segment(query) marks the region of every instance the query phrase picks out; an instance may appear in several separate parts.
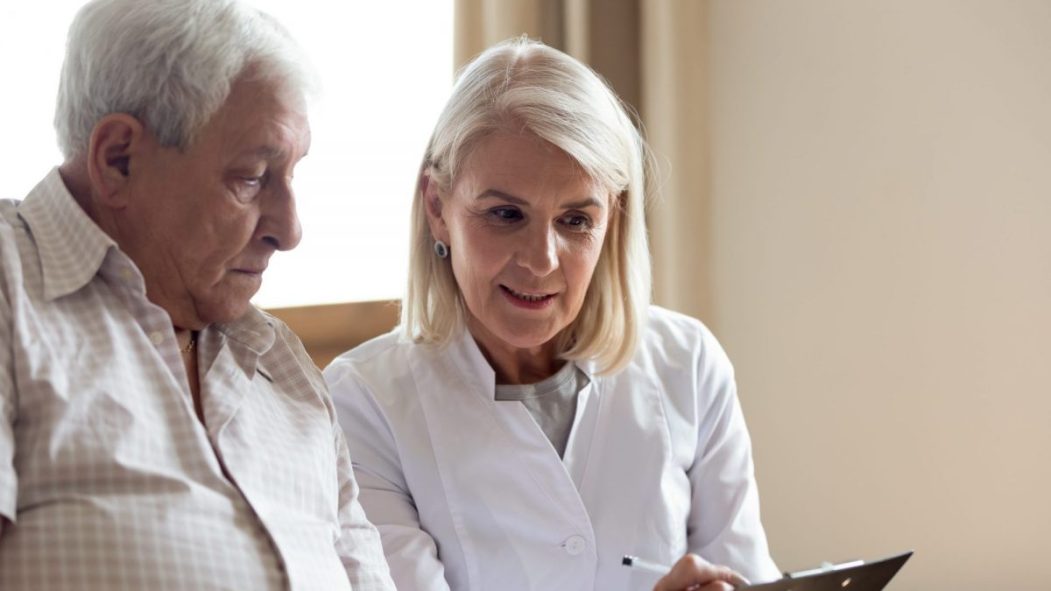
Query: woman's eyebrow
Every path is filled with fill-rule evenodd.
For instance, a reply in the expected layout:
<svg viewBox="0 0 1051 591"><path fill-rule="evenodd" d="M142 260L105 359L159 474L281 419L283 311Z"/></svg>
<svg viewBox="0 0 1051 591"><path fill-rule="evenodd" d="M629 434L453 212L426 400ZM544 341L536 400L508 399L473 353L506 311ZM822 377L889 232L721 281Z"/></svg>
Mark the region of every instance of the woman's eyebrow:
<svg viewBox="0 0 1051 591"><path fill-rule="evenodd" d="M600 209L604 207L603 201L595 197L589 196L579 201L563 204L563 207L567 209L584 209L590 207L596 207Z"/></svg>
<svg viewBox="0 0 1051 591"><path fill-rule="evenodd" d="M513 203L517 205L529 205L528 201L521 198L497 189L486 189L479 194L476 198L476 200L488 199L486 198L505 200Z"/></svg>
<svg viewBox="0 0 1051 591"><path fill-rule="evenodd" d="M475 200L492 199L497 199L504 200L517 205L524 206L530 205L528 201L521 198L497 189L486 189L477 196ZM589 207L603 208L604 204L601 199L590 196L570 203L565 203L560 206L566 209L583 209Z"/></svg>

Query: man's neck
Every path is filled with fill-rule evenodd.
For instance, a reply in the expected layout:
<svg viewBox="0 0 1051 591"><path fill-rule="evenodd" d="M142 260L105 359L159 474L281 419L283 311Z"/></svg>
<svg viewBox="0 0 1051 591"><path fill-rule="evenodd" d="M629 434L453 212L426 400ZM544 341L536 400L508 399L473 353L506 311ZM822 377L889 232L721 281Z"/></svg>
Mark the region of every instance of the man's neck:
<svg viewBox="0 0 1051 591"><path fill-rule="evenodd" d="M86 169L82 162L78 160L64 162L58 170L62 181L75 200L93 220L97 217L93 214L94 208L91 197L91 186Z"/></svg>

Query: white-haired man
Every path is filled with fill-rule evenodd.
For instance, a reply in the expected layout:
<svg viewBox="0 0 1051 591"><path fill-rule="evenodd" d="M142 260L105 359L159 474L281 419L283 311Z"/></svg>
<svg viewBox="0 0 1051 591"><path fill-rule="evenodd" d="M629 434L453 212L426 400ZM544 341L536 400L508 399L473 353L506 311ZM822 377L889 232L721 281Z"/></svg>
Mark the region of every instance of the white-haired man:
<svg viewBox="0 0 1051 591"><path fill-rule="evenodd" d="M393 589L378 537L360 507L347 449L322 378L285 325L249 305L272 253L295 247L301 237L290 180L311 139L303 97L309 81L288 34L269 17L229 0L96 0L83 8L71 26L55 122L65 159L22 202L0 201L0 589Z"/></svg>

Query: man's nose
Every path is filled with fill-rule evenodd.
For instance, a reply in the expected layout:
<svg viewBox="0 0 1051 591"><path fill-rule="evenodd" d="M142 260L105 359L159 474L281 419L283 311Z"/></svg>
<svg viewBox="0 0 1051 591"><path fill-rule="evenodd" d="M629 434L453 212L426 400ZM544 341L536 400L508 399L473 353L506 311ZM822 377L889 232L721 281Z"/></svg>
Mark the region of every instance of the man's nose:
<svg viewBox="0 0 1051 591"><path fill-rule="evenodd" d="M286 181L281 187L276 187L274 193L268 196L266 208L262 213L262 218L260 222L264 240L270 244L277 250L285 251L295 248L299 243L302 237L302 229L297 213L294 193L290 185Z"/></svg>

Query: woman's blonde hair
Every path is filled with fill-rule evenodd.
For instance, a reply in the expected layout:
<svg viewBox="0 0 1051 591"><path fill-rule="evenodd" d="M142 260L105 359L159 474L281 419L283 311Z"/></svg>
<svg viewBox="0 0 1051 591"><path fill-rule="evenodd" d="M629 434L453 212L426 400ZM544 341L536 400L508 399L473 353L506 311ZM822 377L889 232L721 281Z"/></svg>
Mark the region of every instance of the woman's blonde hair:
<svg viewBox="0 0 1051 591"><path fill-rule="evenodd" d="M527 131L559 148L614 196L609 228L579 315L557 338L561 357L574 360L595 360L601 373L612 373L627 364L634 352L647 316L651 279L644 213L649 167L648 150L625 106L595 72L572 57L536 41L516 37L487 49L462 70L429 142L420 170L412 210L409 282L402 308L402 329L417 342L444 343L465 326L466 309L448 260L435 256L423 192L425 175L443 192L449 190L474 146L484 137L501 130Z"/></svg>

